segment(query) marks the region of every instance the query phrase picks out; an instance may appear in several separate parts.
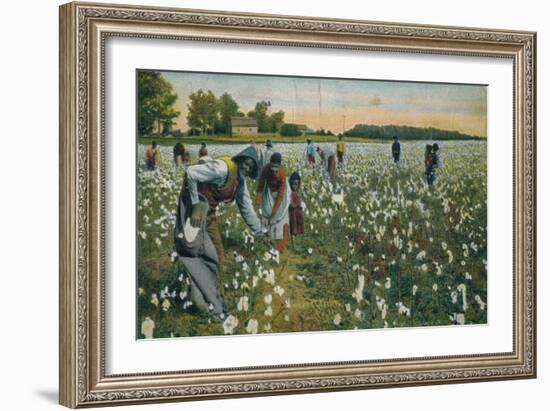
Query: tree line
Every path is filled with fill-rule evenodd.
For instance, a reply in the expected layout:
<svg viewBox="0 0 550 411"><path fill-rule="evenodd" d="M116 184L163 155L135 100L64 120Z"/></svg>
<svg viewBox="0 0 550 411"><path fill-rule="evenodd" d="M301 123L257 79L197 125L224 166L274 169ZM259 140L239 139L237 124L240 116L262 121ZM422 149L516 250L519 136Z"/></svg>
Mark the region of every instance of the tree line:
<svg viewBox="0 0 550 411"><path fill-rule="evenodd" d="M366 124L357 124L351 129L344 132L344 136L355 137L360 137L384 140L391 140L395 136L402 140L451 140L455 139L464 140L479 139L480 137L449 130L444 130L431 127L417 127L394 125L384 125L382 126Z"/></svg>
<svg viewBox="0 0 550 411"><path fill-rule="evenodd" d="M186 134L193 135L224 134L232 135L232 117L248 117L256 120L258 132L271 133L282 132L285 114L282 110L271 112L271 102L267 100L258 101L252 110L247 113L242 112L236 100L227 92L218 97L210 90L199 89L189 95L188 111L186 119L190 128ZM137 79L138 97L138 127L140 135L184 135L180 130L174 130L175 120L180 114L174 107L178 97L173 91L171 83L164 78L161 73L153 71L138 71ZM290 135L296 131L294 127L286 127L284 131Z"/></svg>
<svg viewBox="0 0 550 411"><path fill-rule="evenodd" d="M256 120L258 132L275 133L280 131L284 121L284 117L285 113L281 110L274 112L270 111L271 102L263 100L256 103L254 109L250 111L246 114L240 110L240 106L229 93L224 93L218 97L210 90L206 91L201 89L189 95L187 122L190 127L189 133L193 135L222 134L231 135L232 131L232 117L247 117Z"/></svg>

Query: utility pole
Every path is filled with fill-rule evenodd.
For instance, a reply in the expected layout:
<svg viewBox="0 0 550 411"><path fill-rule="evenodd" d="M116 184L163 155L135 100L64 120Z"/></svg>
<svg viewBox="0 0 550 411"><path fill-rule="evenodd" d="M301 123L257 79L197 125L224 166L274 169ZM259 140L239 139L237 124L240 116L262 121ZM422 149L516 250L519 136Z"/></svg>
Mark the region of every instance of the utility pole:
<svg viewBox="0 0 550 411"><path fill-rule="evenodd" d="M345 130L345 125L346 115L342 115L343 119L343 121L342 134L344 134Z"/></svg>

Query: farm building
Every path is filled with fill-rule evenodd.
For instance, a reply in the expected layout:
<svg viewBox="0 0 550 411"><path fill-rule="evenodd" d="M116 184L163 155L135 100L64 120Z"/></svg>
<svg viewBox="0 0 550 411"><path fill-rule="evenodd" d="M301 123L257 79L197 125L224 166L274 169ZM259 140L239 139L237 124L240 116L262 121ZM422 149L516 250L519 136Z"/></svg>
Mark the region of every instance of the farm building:
<svg viewBox="0 0 550 411"><path fill-rule="evenodd" d="M232 131L232 135L249 135L258 133L258 127L256 119L247 117L232 117L231 122Z"/></svg>
<svg viewBox="0 0 550 411"><path fill-rule="evenodd" d="M308 127L304 124L297 124L297 128L301 135L305 135L307 133Z"/></svg>

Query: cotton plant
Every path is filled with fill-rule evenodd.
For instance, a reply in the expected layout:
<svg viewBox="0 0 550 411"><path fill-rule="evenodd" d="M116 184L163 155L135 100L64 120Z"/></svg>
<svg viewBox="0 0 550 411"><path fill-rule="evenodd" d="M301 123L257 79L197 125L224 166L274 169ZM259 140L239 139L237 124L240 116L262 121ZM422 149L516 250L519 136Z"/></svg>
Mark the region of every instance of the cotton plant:
<svg viewBox="0 0 550 411"><path fill-rule="evenodd" d="M160 167L153 172L146 170L143 160L144 146L138 145L137 190L137 223L138 281L141 292L137 293L140 324L148 317L156 323L155 336L183 335L200 330L207 335L225 333L224 323L231 315L239 321L232 329L232 333L282 332L301 329L300 316L324 295L331 301L330 308L315 308L315 316L328 329L410 326L461 322L463 313L467 321L485 321L488 309L486 291L487 260L486 197L469 195L469 186L476 184L480 193L486 193L486 166L481 162L474 168L470 166L472 158L483 158L485 147L474 142L448 142L444 144L445 166L439 171L437 185L430 191L424 181L422 161L424 142L405 142L399 168L388 160L388 145L347 143L346 168L339 169L336 184L321 178L319 170L301 166L305 146L301 144L276 144L288 172L300 170L302 181L300 196L307 205L304 215L305 236L287 264L285 254L275 253L272 244L251 234L234 205L228 204L218 207L216 214L221 224L226 254L224 269L219 278L229 315L220 322L200 313L190 299L188 277L182 272L173 244L173 229L183 170L174 167L171 160L171 147L161 147L162 158ZM246 145L209 145L210 156L234 155ZM272 294L271 313L263 299L268 294ZM249 181L249 191L254 194L255 182ZM188 147L193 154L198 150L198 146L193 144ZM178 316L185 318L185 326Z"/></svg>

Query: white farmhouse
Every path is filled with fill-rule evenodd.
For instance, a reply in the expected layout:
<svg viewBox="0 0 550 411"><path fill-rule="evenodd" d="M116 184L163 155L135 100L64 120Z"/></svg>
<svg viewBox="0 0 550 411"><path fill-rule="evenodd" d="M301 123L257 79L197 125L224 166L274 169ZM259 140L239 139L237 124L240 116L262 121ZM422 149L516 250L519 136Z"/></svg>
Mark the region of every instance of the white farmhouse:
<svg viewBox="0 0 550 411"><path fill-rule="evenodd" d="M258 128L256 119L247 117L232 117L231 121L232 131L232 135L252 135L258 133Z"/></svg>

